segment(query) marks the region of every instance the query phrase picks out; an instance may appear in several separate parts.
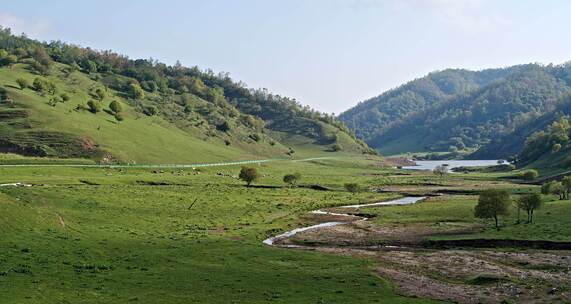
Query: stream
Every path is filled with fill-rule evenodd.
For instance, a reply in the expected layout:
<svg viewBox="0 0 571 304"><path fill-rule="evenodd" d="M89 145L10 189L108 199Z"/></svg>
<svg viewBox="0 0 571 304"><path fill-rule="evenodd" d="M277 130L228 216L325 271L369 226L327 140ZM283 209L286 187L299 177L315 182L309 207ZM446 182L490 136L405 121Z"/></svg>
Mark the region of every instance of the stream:
<svg viewBox="0 0 571 304"><path fill-rule="evenodd" d="M264 240L263 243L270 246L274 246L274 242L288 238L297 234L308 230L312 230L329 227L350 223L359 220L366 220L369 218L361 217L346 213L338 213L326 211L326 210L319 209L310 212L314 214L336 216L341 216L351 218L346 221L336 221L326 222L310 226L297 228ZM414 204L426 198L427 197L405 197L403 198L381 202L365 204L350 205L331 207L329 208L338 208L357 209L365 207L385 206L404 205ZM281 247L301 247L296 245L287 245Z"/></svg>

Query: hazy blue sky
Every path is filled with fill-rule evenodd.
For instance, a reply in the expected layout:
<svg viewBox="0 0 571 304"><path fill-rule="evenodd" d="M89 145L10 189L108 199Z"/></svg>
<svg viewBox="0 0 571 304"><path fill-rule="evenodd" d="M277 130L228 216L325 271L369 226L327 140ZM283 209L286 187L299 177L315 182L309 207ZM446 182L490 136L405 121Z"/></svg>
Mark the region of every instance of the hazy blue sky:
<svg viewBox="0 0 571 304"><path fill-rule="evenodd" d="M176 1L160 0L36 1L3 1L0 10L0 25L12 27L15 33L26 32L31 37L46 40L59 39L99 49L111 49L134 58L156 58L171 65L178 59L185 65L230 72L235 79L242 80L252 87L264 87L274 92L292 97L319 110L338 113L365 99L434 70L455 67L477 69L533 62L560 63L571 60L571 40L568 33L571 28L571 1L479 0L231 0Z"/></svg>

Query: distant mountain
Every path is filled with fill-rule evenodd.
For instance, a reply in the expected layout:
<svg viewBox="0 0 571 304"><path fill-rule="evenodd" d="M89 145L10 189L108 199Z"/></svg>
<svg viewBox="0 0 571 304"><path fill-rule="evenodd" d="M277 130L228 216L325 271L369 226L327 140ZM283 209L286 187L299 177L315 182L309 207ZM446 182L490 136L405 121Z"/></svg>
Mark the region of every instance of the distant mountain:
<svg viewBox="0 0 571 304"><path fill-rule="evenodd" d="M358 137L369 140L377 134L388 129L397 122L408 116L421 112L425 109L438 105L458 95L470 92L508 75L519 67L505 69L491 69L477 72L459 69L450 69L431 73L422 78L416 79L395 89L386 92L378 96L362 102L339 115L339 118L355 131Z"/></svg>
<svg viewBox="0 0 571 304"><path fill-rule="evenodd" d="M487 70L476 72L461 70L448 70L441 72L432 73L363 103L339 116L350 127L356 127L355 132L364 139L370 146L388 154L404 152L461 150L466 148L481 149L480 156L492 156L492 154L483 152L492 141L512 133L521 126L538 117L555 110L563 97L571 91L571 69L570 65L552 66L529 64L500 69ZM518 143L500 153L493 153L494 157L505 156L521 148L522 144ZM443 85L443 83L453 83L458 85ZM418 86L431 89L419 90Z"/></svg>
<svg viewBox="0 0 571 304"><path fill-rule="evenodd" d="M110 51L98 51L56 41L47 43L12 35L9 30L0 28L0 151L27 155L61 157L81 157L110 162L186 162L265 157L283 157L327 152L366 153L374 152L364 143L356 139L346 126L336 118L301 105L293 99L273 94L265 90L253 90L230 78L228 74L185 67L179 64L168 66L154 60L133 60Z"/></svg>

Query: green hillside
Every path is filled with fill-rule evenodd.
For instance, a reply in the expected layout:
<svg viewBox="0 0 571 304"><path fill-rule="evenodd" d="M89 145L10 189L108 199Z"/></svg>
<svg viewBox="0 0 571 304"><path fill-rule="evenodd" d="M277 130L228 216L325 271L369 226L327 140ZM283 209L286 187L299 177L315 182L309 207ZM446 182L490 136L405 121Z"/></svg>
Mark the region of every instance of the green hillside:
<svg viewBox="0 0 571 304"><path fill-rule="evenodd" d="M340 114L339 118L355 131L358 136L368 141L380 132L388 129L397 122L404 118L421 112L425 109L438 105L458 95L470 92L508 75L521 68L519 66L506 69L490 69L477 72L460 69L449 69L431 73L424 77L413 80L397 88L362 102L356 106Z"/></svg>
<svg viewBox="0 0 571 304"><path fill-rule="evenodd" d="M545 66L529 64L498 70L487 70L474 73L488 81L471 86L465 85L471 89L450 91L454 95L442 95L428 104L424 103L414 111L405 111L406 114L393 120L391 124L375 127L373 132L369 132L365 138L368 144L382 152L388 154L407 152L440 151L483 150L491 142L514 132L523 126L548 113L554 112L565 96L571 92L571 65ZM524 145L521 143L504 146L497 151L504 151L512 154ZM506 153L491 154L479 152L478 157L506 157ZM368 102L392 111L390 107L384 105L385 99L381 98L376 102ZM402 113L405 104L412 101L405 98L406 102L401 103L396 109L396 113ZM339 117L351 126L350 119L346 116L349 111ZM433 81L432 74L421 80L423 82ZM531 133L526 133L520 136L524 138ZM396 91L405 90L406 85ZM365 115L375 110L367 110ZM357 129L356 134L364 134ZM355 111L358 107L350 111Z"/></svg>
<svg viewBox="0 0 571 304"><path fill-rule="evenodd" d="M364 142L357 141L344 125L333 117L302 106L293 99L272 94L264 90L252 90L233 80L226 74L184 67L180 65L170 66L151 60L131 60L124 56L107 51L101 52L57 42L45 43L11 35L8 29L0 31L0 151L31 156L69 158L87 158L102 162L141 163L182 163L261 158L281 158L338 153L356 153L371 152Z"/></svg>

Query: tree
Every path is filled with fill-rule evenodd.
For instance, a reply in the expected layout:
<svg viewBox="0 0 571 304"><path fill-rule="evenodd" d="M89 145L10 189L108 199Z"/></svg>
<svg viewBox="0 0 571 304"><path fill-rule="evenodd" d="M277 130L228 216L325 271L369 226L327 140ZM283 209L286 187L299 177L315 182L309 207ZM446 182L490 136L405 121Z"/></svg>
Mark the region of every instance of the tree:
<svg viewBox="0 0 571 304"><path fill-rule="evenodd" d="M101 103L99 101L93 100L89 100L87 103L87 105L89 109L89 111L95 114L101 111L102 109Z"/></svg>
<svg viewBox="0 0 571 304"><path fill-rule="evenodd" d="M560 200L562 200L566 198L565 188L561 182L553 181L549 181L551 182L544 183L541 188L541 193L545 195L553 194L558 195Z"/></svg>
<svg viewBox="0 0 571 304"><path fill-rule="evenodd" d="M34 90L41 93L46 91L48 90L46 81L40 78L36 77L33 82L32 87Z"/></svg>
<svg viewBox="0 0 571 304"><path fill-rule="evenodd" d="M534 210L535 210L541 207L542 203L542 199L541 195L537 193L532 193L534 194L527 194L521 195L517 201L517 207L526 211L527 213L527 223L532 223L533 221L533 216Z"/></svg>
<svg viewBox="0 0 571 304"><path fill-rule="evenodd" d="M88 60L85 64L85 68L86 72L91 74L92 73L96 73L97 71L97 64L94 62L90 60Z"/></svg>
<svg viewBox="0 0 571 304"><path fill-rule="evenodd" d="M479 197L478 203L475 208L475 217L485 219L494 219L495 223L495 227L498 231L500 229L499 225L499 221L498 217L510 214L509 213L509 208L511 199L509 194L506 190L490 189L482 192Z"/></svg>
<svg viewBox="0 0 571 304"><path fill-rule="evenodd" d="M27 79L23 78L18 78L16 81L16 82L22 91L23 90L29 87L30 85L29 81Z"/></svg>
<svg viewBox="0 0 571 304"><path fill-rule="evenodd" d="M359 184L355 183L345 183L344 186L345 189L349 192L353 194L360 192L361 188L360 188Z"/></svg>
<svg viewBox="0 0 571 304"><path fill-rule="evenodd" d="M0 66L8 66L17 62L17 57L8 53L6 50L0 49Z"/></svg>
<svg viewBox="0 0 571 304"><path fill-rule="evenodd" d="M442 165L438 165L433 169L433 173L441 177L445 176L448 172L448 165L444 164Z"/></svg>
<svg viewBox="0 0 571 304"><path fill-rule="evenodd" d="M129 92L130 96L134 99L143 99L144 97L144 93L143 89L139 85L135 83L131 83L129 86Z"/></svg>
<svg viewBox="0 0 571 304"><path fill-rule="evenodd" d="M239 178L247 183L247 186L249 186L254 182L260 178L260 175L255 167L242 167L240 172L239 174Z"/></svg>
<svg viewBox="0 0 571 304"><path fill-rule="evenodd" d="M541 193L545 195L548 195L553 193L554 183L555 185L556 181L551 181L549 182L543 183L541 189Z"/></svg>
<svg viewBox="0 0 571 304"><path fill-rule="evenodd" d="M530 170L526 170L526 171L521 174L523 175L521 175L524 180L529 181L533 180L537 178L539 174L537 170L531 169Z"/></svg>
<svg viewBox="0 0 571 304"><path fill-rule="evenodd" d="M295 185L301 178L301 174L297 173L293 174L288 174L283 177L283 181L291 186L295 186Z"/></svg>
<svg viewBox="0 0 571 304"><path fill-rule="evenodd" d="M120 103L115 100L113 100L109 105L109 109L114 113L116 114L122 112L122 107Z"/></svg>
<svg viewBox="0 0 571 304"><path fill-rule="evenodd" d="M94 94L96 98L100 101L101 101L105 98L105 94L106 95L104 90L100 88L98 88L96 89Z"/></svg>

